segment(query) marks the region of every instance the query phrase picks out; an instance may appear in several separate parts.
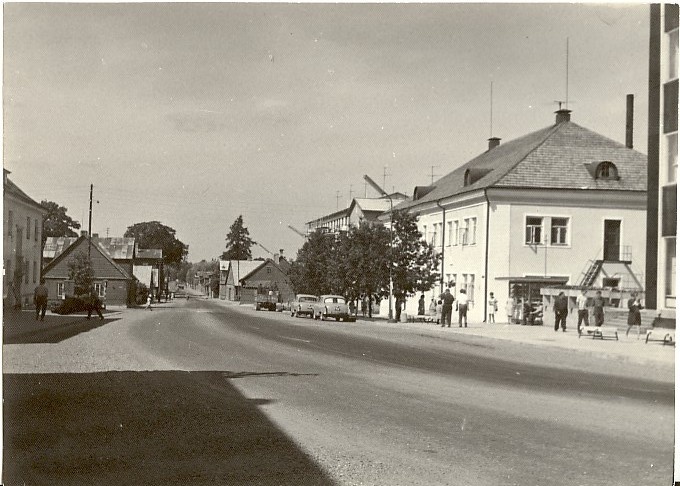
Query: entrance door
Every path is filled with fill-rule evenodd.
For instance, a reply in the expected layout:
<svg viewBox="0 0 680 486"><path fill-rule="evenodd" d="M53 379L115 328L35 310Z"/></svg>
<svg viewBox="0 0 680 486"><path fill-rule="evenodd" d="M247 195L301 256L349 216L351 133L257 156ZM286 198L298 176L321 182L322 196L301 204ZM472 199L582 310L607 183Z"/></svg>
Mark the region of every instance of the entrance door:
<svg viewBox="0 0 680 486"><path fill-rule="evenodd" d="M604 234L603 257L605 261L620 261L620 243L621 220L605 220L604 225Z"/></svg>

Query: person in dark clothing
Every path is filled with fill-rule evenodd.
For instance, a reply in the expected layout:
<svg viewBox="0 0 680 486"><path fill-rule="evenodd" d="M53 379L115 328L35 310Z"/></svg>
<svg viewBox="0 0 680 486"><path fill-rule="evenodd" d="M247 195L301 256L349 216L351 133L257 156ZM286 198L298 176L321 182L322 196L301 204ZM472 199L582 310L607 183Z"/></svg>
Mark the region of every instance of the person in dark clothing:
<svg viewBox="0 0 680 486"><path fill-rule="evenodd" d="M36 320L41 319L39 320L44 321L44 317L46 312L47 307L48 295L48 290L45 284L45 280L41 277L40 284L35 288L34 295L34 303L36 307Z"/></svg>
<svg viewBox="0 0 680 486"><path fill-rule="evenodd" d="M639 340L641 325L641 312L640 312L643 307L639 298L637 292L632 292L630 298L627 303L629 311L627 325L628 323L628 327L626 333L626 338L633 326L637 327L637 336Z"/></svg>
<svg viewBox="0 0 680 486"><path fill-rule="evenodd" d="M602 297L601 291L597 291L595 296L593 300L593 314L596 326L599 327L603 325L604 321L604 311L605 301Z"/></svg>
<svg viewBox="0 0 680 486"><path fill-rule="evenodd" d="M555 317L555 321L554 330L557 332L561 324L563 332L566 332L566 320L568 313L568 299L564 293L565 292L560 292L556 298L554 305Z"/></svg>
<svg viewBox="0 0 680 486"><path fill-rule="evenodd" d="M401 294L397 294L395 301L395 318L397 322L400 322L402 309L402 296Z"/></svg>
<svg viewBox="0 0 680 486"><path fill-rule="evenodd" d="M93 311L97 313L100 319L102 320L104 319L103 315L101 311L101 306L102 302L101 301L94 291L91 291L88 297L87 302L87 310L88 312L87 319L90 319Z"/></svg>
<svg viewBox="0 0 680 486"><path fill-rule="evenodd" d="M451 327L451 321L453 305L455 298L451 293L449 288L447 288L440 298L442 302L442 312L441 327L445 327L446 324L449 327Z"/></svg>
<svg viewBox="0 0 680 486"><path fill-rule="evenodd" d="M422 293L418 302L418 315L425 315L425 295L423 294Z"/></svg>

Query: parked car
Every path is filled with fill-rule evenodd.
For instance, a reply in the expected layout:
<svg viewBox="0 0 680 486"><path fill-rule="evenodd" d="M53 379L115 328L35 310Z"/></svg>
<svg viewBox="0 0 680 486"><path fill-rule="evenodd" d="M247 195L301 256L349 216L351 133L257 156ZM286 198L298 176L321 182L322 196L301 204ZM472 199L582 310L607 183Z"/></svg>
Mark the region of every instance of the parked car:
<svg viewBox="0 0 680 486"><path fill-rule="evenodd" d="M355 322L355 316L350 315L349 308L344 297L337 295L322 295L319 299L313 306L314 318L324 320L330 318L334 318L338 321L341 320L349 322Z"/></svg>
<svg viewBox="0 0 680 486"><path fill-rule="evenodd" d="M258 311L263 309L270 311L277 311L278 296L275 294L257 294L255 302L255 310Z"/></svg>
<svg viewBox="0 0 680 486"><path fill-rule="evenodd" d="M307 315L311 317L314 317L313 305L318 302L318 297L313 295L307 294L297 294L294 300L291 304L291 316L296 317Z"/></svg>

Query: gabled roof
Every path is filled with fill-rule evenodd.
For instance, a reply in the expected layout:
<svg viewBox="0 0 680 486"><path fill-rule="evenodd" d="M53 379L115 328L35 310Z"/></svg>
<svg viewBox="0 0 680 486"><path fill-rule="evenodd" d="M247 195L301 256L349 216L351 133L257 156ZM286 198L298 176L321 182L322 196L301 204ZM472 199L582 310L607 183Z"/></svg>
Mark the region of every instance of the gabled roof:
<svg viewBox="0 0 680 486"><path fill-rule="evenodd" d="M54 258L61 254L64 251L78 239L78 237L47 237L43 250L43 258Z"/></svg>
<svg viewBox="0 0 680 486"><path fill-rule="evenodd" d="M237 283L243 278L242 275L247 275L251 273L258 268L264 264L264 261L240 260L229 260L229 266L234 275L233 281Z"/></svg>
<svg viewBox="0 0 680 486"><path fill-rule="evenodd" d="M14 183L8 178L9 170L3 169L4 182L3 187L4 195L10 195L15 197L20 200L41 210L43 214L47 212L45 208L40 204L34 200L23 191Z"/></svg>
<svg viewBox="0 0 680 486"><path fill-rule="evenodd" d="M43 275L45 275L63 261L80 246L83 244L87 244L88 236L80 236L66 249L49 263L45 267L43 270ZM95 251L101 255L120 275L122 277L126 279L133 279L133 277L128 274L128 272L115 262L113 260L105 250L94 242L92 243L90 252Z"/></svg>
<svg viewBox="0 0 680 486"><path fill-rule="evenodd" d="M261 268L270 263L275 267L279 269L286 276L290 267L290 263L287 262L287 260L283 259L277 264L273 259L269 258L267 260L255 262L259 264L258 265L247 273L247 274L241 271L242 277L238 280L239 282L246 279L255 273Z"/></svg>
<svg viewBox="0 0 680 486"><path fill-rule="evenodd" d="M647 171L647 156L617 142L567 120L518 138L488 150L435 182L420 199L400 204L397 208L402 209L489 187L534 188L646 191ZM587 165L610 160L616 165L620 178L616 180L594 179ZM468 177L466 186L466 172Z"/></svg>

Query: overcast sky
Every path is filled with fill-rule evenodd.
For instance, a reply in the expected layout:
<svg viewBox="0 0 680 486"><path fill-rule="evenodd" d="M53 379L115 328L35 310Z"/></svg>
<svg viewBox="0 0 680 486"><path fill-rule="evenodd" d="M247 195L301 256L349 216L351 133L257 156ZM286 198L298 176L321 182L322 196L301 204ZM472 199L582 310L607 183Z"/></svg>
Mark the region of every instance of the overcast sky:
<svg viewBox="0 0 680 486"><path fill-rule="evenodd" d="M646 153L649 7L580 5L368 4L4 4L4 165L13 181L36 200L49 199L67 207L69 215L87 225L89 185L94 184L93 232L119 237L133 223L156 220L176 229L178 238L190 246L190 261L220 256L229 226L241 213L252 237L273 252L281 248L292 258L304 241L286 226L304 229L304 223L343 207L355 196L376 195L361 177L369 173L380 185L387 167L386 188L412 194L413 186L429 184L485 150L491 133L490 86L493 81L493 135L506 141L553 124L556 101L566 99L566 44L569 37L569 99L573 122L624 143L626 94L635 94L635 148ZM254 256L268 256L261 248L254 247Z"/></svg>

